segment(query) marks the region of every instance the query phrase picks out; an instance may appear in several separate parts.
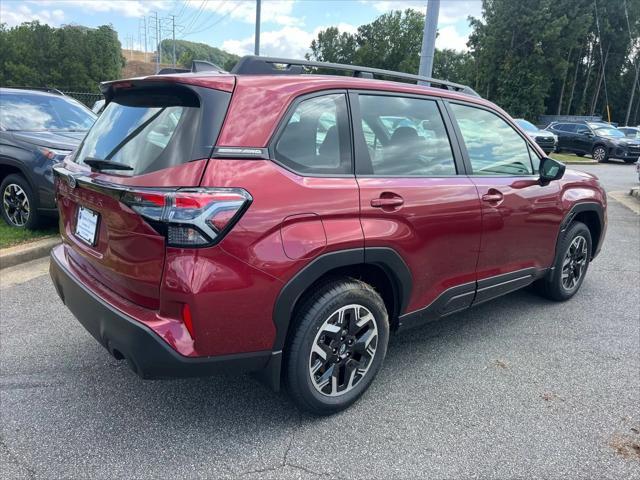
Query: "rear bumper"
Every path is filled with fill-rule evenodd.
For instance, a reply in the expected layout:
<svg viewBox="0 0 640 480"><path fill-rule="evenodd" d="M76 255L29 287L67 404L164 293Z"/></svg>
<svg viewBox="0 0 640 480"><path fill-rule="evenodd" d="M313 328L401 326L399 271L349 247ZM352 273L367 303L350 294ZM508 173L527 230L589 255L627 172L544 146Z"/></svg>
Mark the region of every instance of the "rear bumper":
<svg viewBox="0 0 640 480"><path fill-rule="evenodd" d="M64 259L63 245L52 249L50 267L50 274L60 298L88 332L116 358L124 358L135 373L144 378L190 377L208 375L221 372L244 372L268 369L277 366L279 371L279 355L266 351L207 357L185 357L177 352L148 327L113 307L84 285L70 270Z"/></svg>

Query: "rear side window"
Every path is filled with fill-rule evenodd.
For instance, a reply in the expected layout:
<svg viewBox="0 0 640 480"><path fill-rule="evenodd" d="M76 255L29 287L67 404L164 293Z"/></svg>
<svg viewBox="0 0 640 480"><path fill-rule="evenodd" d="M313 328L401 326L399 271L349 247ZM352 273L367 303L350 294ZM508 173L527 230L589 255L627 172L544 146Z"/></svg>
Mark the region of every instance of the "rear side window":
<svg viewBox="0 0 640 480"><path fill-rule="evenodd" d="M346 99L345 94L329 94L303 100L298 104L281 133L275 145L275 159L292 170L303 174L316 175L349 174L352 170L350 133Z"/></svg>
<svg viewBox="0 0 640 480"><path fill-rule="evenodd" d="M118 175L140 175L182 164L190 161L209 157L226 112L230 95L225 92L201 88L200 95L186 87L174 86L172 87L136 88L118 93L106 107L81 145L75 158L78 164L90 159L106 160L129 166L132 170L117 170Z"/></svg>
<svg viewBox="0 0 640 480"><path fill-rule="evenodd" d="M495 114L483 109L457 104L450 104L461 131L474 175L533 175L533 168L530 156L530 149L526 141L506 122Z"/></svg>
<svg viewBox="0 0 640 480"><path fill-rule="evenodd" d="M435 101L424 99L360 94L359 98L363 132L371 164L371 174L382 176L429 176L456 175L456 170L452 150L440 112Z"/></svg>

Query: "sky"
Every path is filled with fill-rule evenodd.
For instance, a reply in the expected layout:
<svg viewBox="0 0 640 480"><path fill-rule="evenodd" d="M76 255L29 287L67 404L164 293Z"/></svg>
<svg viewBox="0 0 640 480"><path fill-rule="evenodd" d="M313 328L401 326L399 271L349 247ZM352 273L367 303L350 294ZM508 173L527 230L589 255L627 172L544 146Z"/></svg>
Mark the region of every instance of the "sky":
<svg viewBox="0 0 640 480"><path fill-rule="evenodd" d="M256 0L0 0L0 22L13 26L25 21L36 20L54 26L77 24L93 27L106 24L114 25L124 49L144 50L144 18L149 29L147 51L155 50L155 13L160 18L161 38L171 38L171 15L175 16L176 38L208 44L239 55L253 54ZM425 12L427 0L262 0L261 29L261 55L301 58L308 52L309 45L319 31L330 26L336 26L342 31L355 32L358 26L372 21L381 14L393 10L411 8ZM468 16L480 17L481 13L481 0L441 0L436 47L465 50L470 31Z"/></svg>

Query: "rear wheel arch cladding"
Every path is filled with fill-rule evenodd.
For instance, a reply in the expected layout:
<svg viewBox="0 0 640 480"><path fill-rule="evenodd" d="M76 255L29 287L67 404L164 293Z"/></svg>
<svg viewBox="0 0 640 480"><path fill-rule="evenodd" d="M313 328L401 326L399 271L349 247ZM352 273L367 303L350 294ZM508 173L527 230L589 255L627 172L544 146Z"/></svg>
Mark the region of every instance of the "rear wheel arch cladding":
<svg viewBox="0 0 640 480"><path fill-rule="evenodd" d="M390 279L396 291L397 316L402 314L407 305L411 293L412 277L408 266L396 251L387 247L373 247L371 248L358 248L331 252L318 256L299 271L283 286L275 302L273 314L274 323L276 328L276 337L273 347L273 351L279 351L284 348L295 307L301 298L313 284L332 271L345 267L352 267L356 268L366 265L374 265L380 267ZM390 317L395 312L389 312Z"/></svg>

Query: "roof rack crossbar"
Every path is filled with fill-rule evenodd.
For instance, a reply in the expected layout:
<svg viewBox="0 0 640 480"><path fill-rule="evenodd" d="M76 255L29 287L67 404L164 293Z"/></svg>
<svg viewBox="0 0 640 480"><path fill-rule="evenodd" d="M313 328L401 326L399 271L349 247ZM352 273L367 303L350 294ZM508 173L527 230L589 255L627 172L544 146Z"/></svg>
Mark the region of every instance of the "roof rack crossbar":
<svg viewBox="0 0 640 480"><path fill-rule="evenodd" d="M369 67L344 64L272 57L267 57L248 55L241 58L231 71L232 74L290 74L303 74L303 67L323 68L327 69L353 72L353 77L370 78L377 76L383 76L408 80L428 82L433 86L477 96L479 96L471 87L453 82L417 75Z"/></svg>

